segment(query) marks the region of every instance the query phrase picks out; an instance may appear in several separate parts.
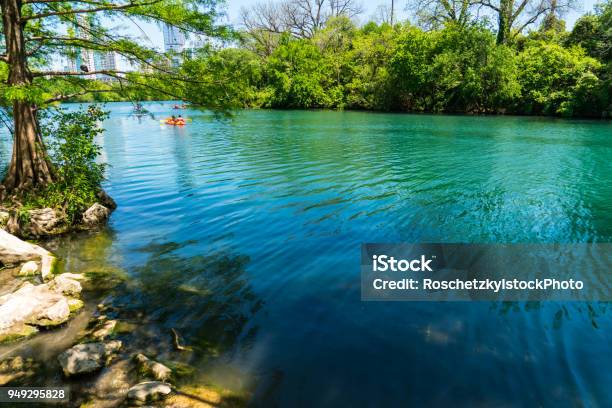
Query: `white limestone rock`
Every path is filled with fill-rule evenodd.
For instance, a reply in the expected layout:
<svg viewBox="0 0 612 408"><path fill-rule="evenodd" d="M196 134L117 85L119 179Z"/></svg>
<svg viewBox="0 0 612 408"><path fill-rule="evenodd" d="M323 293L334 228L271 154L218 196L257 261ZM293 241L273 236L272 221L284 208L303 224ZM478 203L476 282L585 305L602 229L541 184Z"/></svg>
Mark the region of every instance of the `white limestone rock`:
<svg viewBox="0 0 612 408"><path fill-rule="evenodd" d="M39 267L38 263L34 261L26 261L21 267L19 274L19 276L32 276L37 274Z"/></svg>
<svg viewBox="0 0 612 408"><path fill-rule="evenodd" d="M111 211L104 206L98 203L95 203L83 213L82 218L82 222L84 226L93 227L106 223L110 215Z"/></svg>
<svg viewBox="0 0 612 408"><path fill-rule="evenodd" d="M157 381L148 381L137 384L128 390L127 397L130 402L137 405L142 405L151 402L158 401L167 397L172 392L172 388L169 384Z"/></svg>
<svg viewBox="0 0 612 408"><path fill-rule="evenodd" d="M26 228L30 234L36 237L53 235L64 232L67 228L67 222L66 215L52 208L42 208L42 209L29 210L29 221ZM19 235L28 235L26 232Z"/></svg>
<svg viewBox="0 0 612 408"><path fill-rule="evenodd" d="M82 287L79 281L71 278L66 274L57 275L53 280L48 283L49 288L57 293L60 293L67 296L77 296L82 292Z"/></svg>
<svg viewBox="0 0 612 408"><path fill-rule="evenodd" d="M65 376L72 376L80 374L89 373L100 369L105 365L108 358L119 350L122 345L120 341L112 341L107 343L98 342L90 343L78 344L60 354L58 360L63 370Z"/></svg>

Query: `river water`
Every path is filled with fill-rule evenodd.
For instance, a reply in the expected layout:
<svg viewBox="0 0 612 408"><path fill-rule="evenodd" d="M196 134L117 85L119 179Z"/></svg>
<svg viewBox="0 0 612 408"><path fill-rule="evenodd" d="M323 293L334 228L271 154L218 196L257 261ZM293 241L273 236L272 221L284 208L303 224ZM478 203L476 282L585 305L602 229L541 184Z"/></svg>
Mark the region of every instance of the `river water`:
<svg viewBox="0 0 612 408"><path fill-rule="evenodd" d="M173 327L195 351L192 363L206 373L206 379L229 388L252 392L254 406L402 406L415 405L526 406L612 406L609 387L612 382L612 321L609 303L425 303L360 301L360 244L366 242L610 242L612 237L612 124L604 122L515 117L478 117L380 114L349 112L243 111L231 119L217 120L208 113L180 111L194 120L183 127L165 126L158 121L172 112L170 104L147 104L155 118L132 116L130 104L107 104L112 116L104 123L103 158L110 165L105 189L119 203L107 231L73 240L59 251L70 271L101 260L126 272L128 284L122 285L112 300L119 308L143 310L167 334Z"/></svg>

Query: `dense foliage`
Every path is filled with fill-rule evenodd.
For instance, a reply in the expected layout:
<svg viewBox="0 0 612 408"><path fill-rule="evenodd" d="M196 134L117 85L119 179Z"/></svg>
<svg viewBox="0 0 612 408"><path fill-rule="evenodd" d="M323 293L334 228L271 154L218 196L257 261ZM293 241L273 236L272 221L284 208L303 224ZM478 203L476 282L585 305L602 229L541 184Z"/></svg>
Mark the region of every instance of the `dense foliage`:
<svg viewBox="0 0 612 408"><path fill-rule="evenodd" d="M56 111L48 111L44 113L41 122L42 133L50 158L55 170L55 181L45 187L44 191L34 191L24 198L23 203L24 208L43 208L47 207L61 209L72 223L78 222L78 216L96 201L103 180L106 164L97 161L102 149L94 139L104 131L99 122L107 117L107 113L94 105L88 108L72 111L68 111L60 109Z"/></svg>
<svg viewBox="0 0 612 408"><path fill-rule="evenodd" d="M593 14L588 14L579 19L571 32L566 32L561 21L550 22L545 20L541 28L526 35L514 35L513 41L500 44L495 32L484 22L473 21L469 23L448 22L434 30L427 31L407 23L393 25L372 23L359 27L346 17L331 18L309 38L299 38L286 33L270 34L264 50L259 39L261 32L243 32L243 39L237 47L201 55L186 65L189 74L223 82L232 81L232 106L283 108L337 108L393 111L471 113L501 113L596 117L608 117L612 114L610 95L611 76L610 51L611 4L608 0Z"/></svg>

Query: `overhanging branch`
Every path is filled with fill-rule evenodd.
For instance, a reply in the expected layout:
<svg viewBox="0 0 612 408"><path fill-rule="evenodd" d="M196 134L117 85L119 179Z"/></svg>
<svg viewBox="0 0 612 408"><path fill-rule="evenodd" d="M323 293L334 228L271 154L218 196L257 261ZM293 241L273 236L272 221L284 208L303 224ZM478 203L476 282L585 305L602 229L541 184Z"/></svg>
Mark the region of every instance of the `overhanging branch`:
<svg viewBox="0 0 612 408"><path fill-rule="evenodd" d="M150 89L154 91L174 98L181 99L184 97L151 85L147 83L140 82L135 80L117 75L109 75L114 77L119 80L120 86L122 86L123 80L136 86L139 86Z"/></svg>
<svg viewBox="0 0 612 408"><path fill-rule="evenodd" d="M110 76L123 74L127 74L127 71L107 70L99 70L97 71L80 72L74 71L50 71L34 72L31 74L35 77L48 76L88 76L101 74Z"/></svg>
<svg viewBox="0 0 612 408"><path fill-rule="evenodd" d="M149 2L135 3L130 3L122 5L118 5L114 6L110 5L98 7L78 9L73 10L57 11L35 14L28 16L22 17L20 21L24 22L36 19L40 19L55 16L71 15L75 14L92 13L104 11L117 11L132 8L150 5L160 2L162 0L154 0Z"/></svg>
<svg viewBox="0 0 612 408"><path fill-rule="evenodd" d="M47 104L66 100L71 99L78 96L96 93L101 93L118 92L113 89L105 89L95 90L87 89L82 91L64 95L60 95L46 100L43 104Z"/></svg>

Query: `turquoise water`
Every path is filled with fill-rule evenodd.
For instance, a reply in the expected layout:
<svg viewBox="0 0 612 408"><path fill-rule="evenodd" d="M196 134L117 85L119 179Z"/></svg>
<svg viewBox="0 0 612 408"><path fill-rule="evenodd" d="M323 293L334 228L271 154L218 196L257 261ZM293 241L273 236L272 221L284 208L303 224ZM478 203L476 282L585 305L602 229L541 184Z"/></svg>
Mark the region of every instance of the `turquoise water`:
<svg viewBox="0 0 612 408"><path fill-rule="evenodd" d="M211 380L231 388L252 390L254 406L346 406L469 405L492 406L611 406L612 322L608 304L548 303L543 304L360 302L360 243L371 242L610 242L612 237L612 125L608 122L573 121L516 117L474 117L376 114L349 112L245 111L229 121L216 121L209 114L184 111L194 121L182 128L160 125L159 120L171 113L169 104L148 104L156 119L133 117L129 104L112 104L101 142L109 167L106 189L120 205L112 217L105 257L128 271L130 280L113 300L124 309L143 309L164 329L176 328L197 350L191 362L205 371Z"/></svg>

